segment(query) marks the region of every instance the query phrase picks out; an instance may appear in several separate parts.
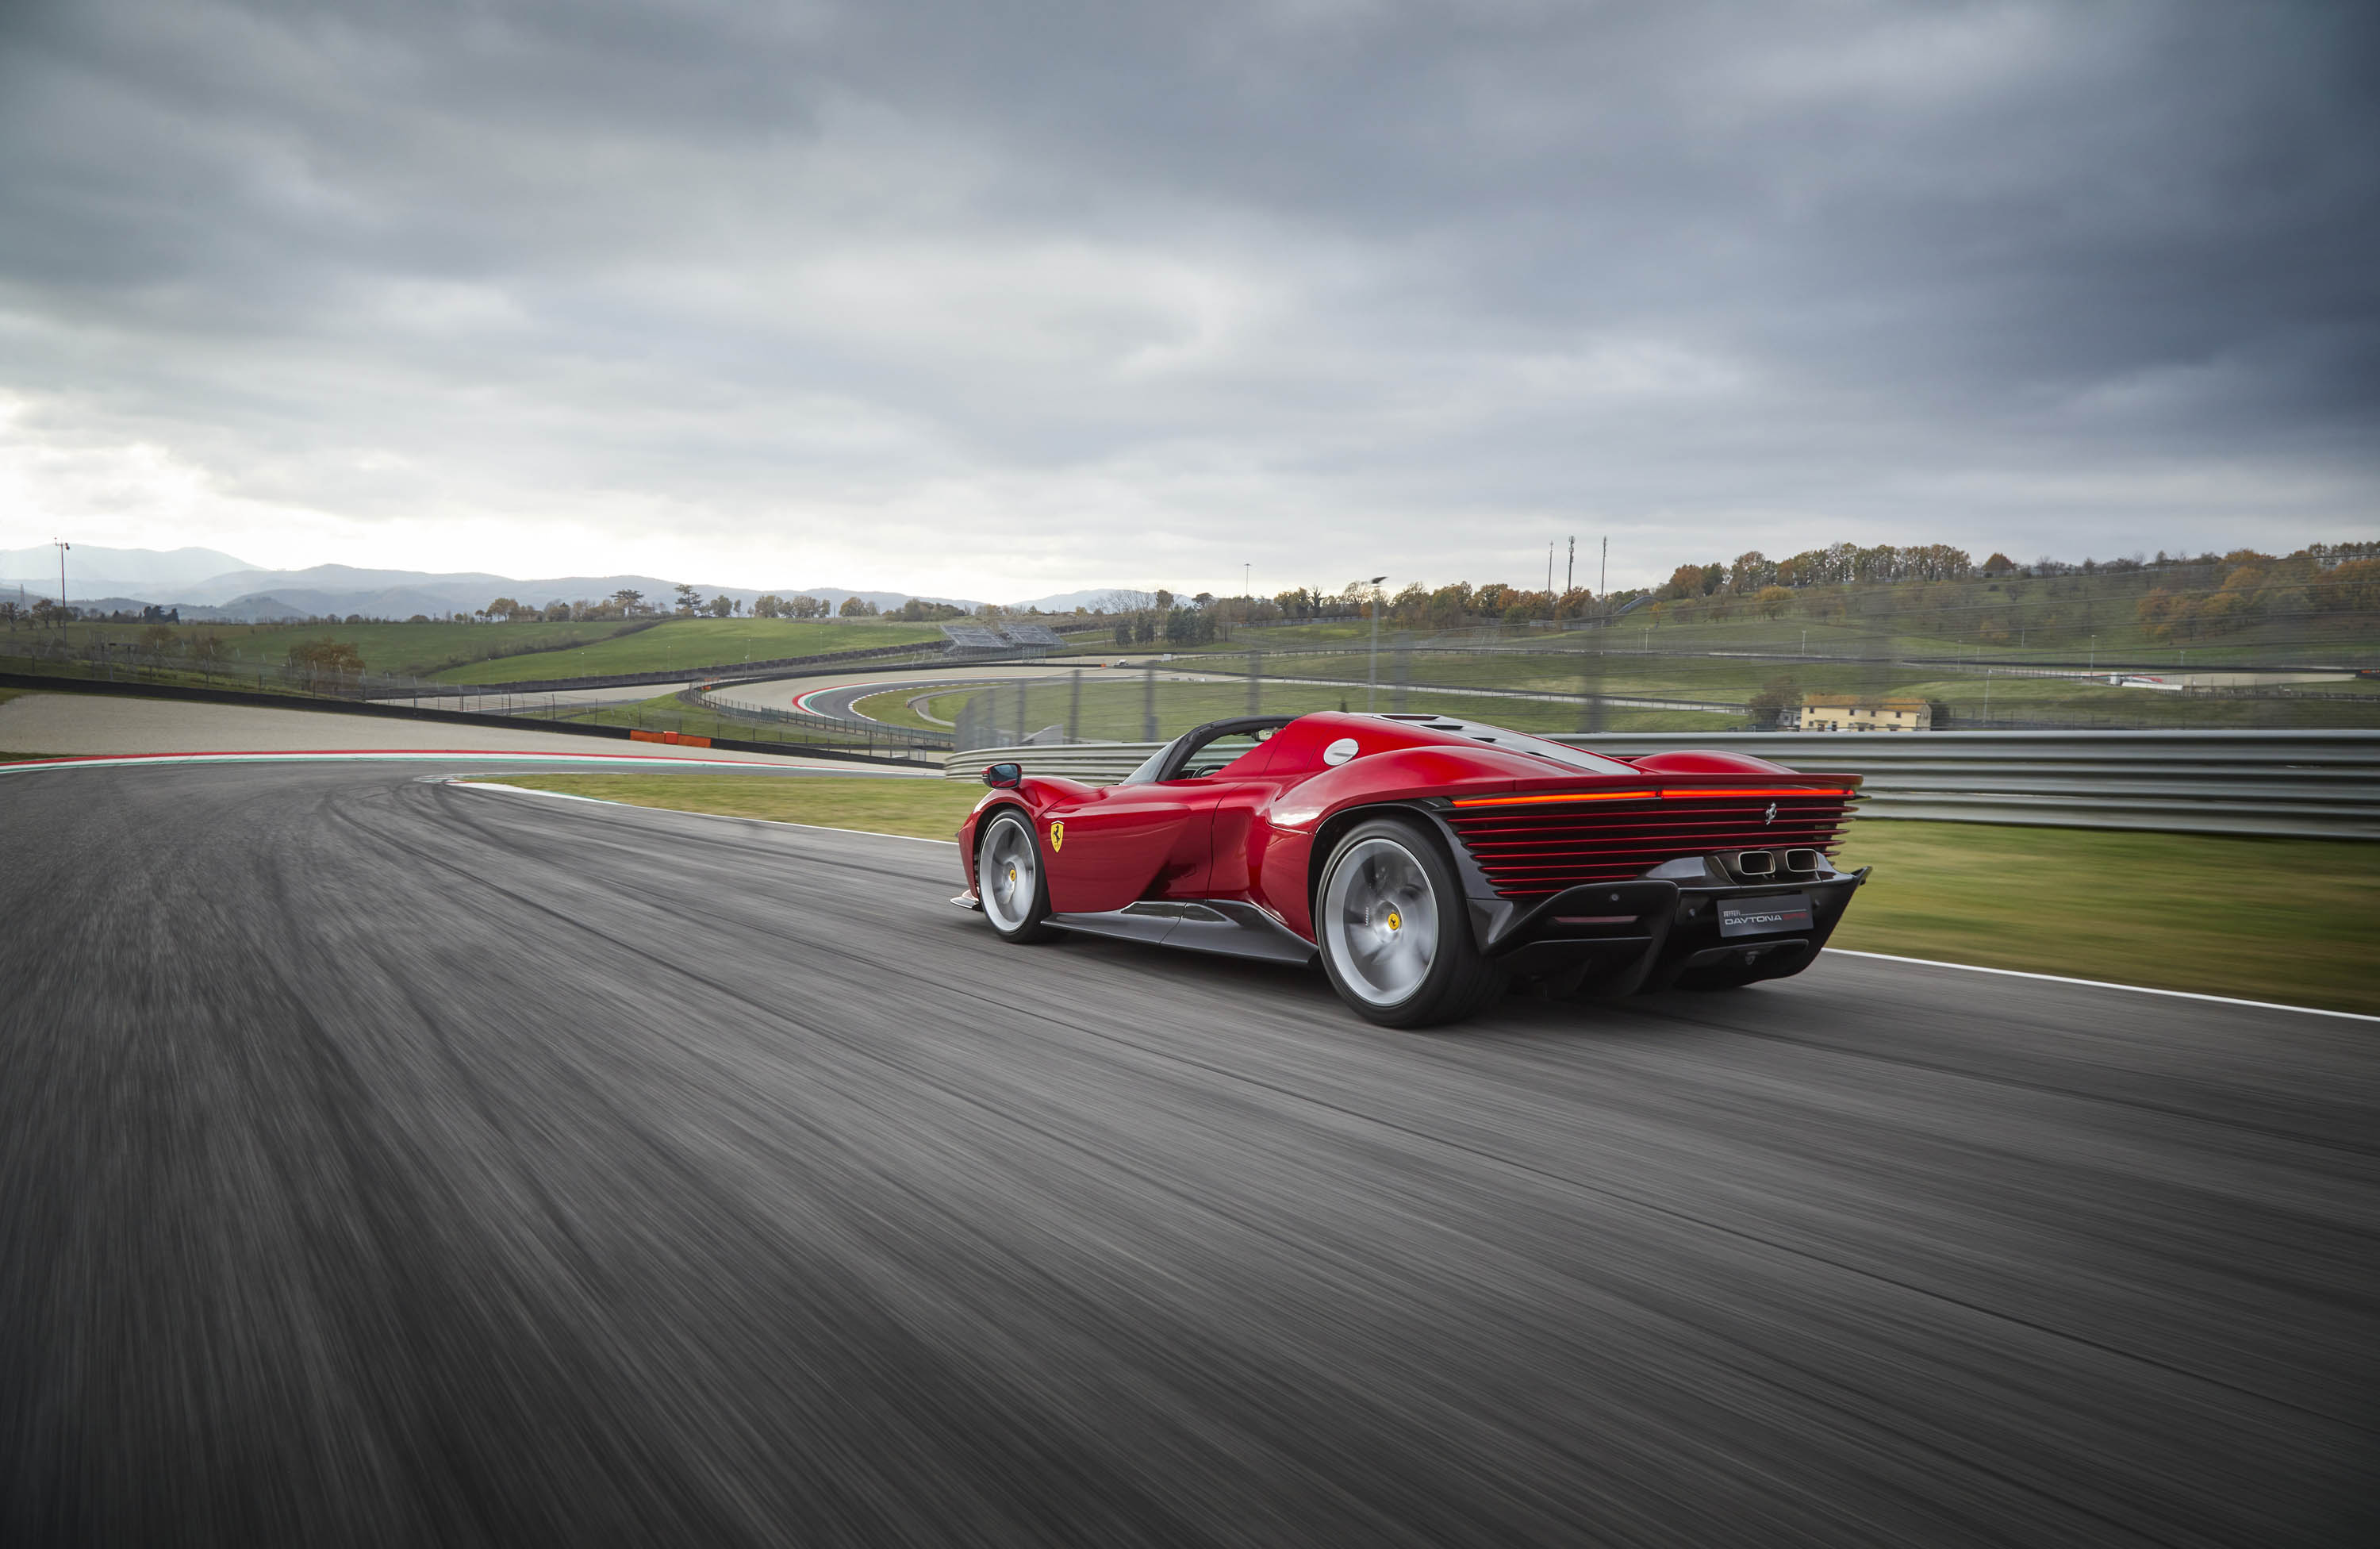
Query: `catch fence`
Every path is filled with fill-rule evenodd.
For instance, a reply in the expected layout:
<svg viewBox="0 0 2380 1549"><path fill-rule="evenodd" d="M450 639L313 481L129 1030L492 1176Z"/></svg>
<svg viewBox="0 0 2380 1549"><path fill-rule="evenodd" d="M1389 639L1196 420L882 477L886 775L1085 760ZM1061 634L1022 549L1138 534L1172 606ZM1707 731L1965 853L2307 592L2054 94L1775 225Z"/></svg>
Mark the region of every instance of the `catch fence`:
<svg viewBox="0 0 2380 1549"><path fill-rule="evenodd" d="M1747 752L1803 771L1863 774L1862 817L2106 829L2380 840L2380 731L2017 732L1563 735L1552 739L1625 758L1691 747ZM1016 762L1028 772L1105 785L1124 777L1162 743L979 748L952 754L944 762L951 778L975 778L988 762Z"/></svg>

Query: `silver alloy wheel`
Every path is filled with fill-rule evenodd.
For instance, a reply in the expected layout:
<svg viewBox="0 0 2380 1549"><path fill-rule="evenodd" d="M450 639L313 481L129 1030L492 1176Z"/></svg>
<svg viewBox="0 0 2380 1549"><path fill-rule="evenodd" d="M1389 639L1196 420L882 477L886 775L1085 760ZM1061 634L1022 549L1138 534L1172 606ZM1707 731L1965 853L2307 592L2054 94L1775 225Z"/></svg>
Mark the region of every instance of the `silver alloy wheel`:
<svg viewBox="0 0 2380 1549"><path fill-rule="evenodd" d="M1027 923L1038 895L1038 854L1031 835L1020 819L1005 814L994 820L991 831L980 848L978 876L979 896L987 914L1004 931L1014 932Z"/></svg>
<svg viewBox="0 0 2380 1549"><path fill-rule="evenodd" d="M1325 888L1321 921L1334 965L1347 987L1369 1004L1387 1007L1410 998L1426 981L1438 952L1439 910L1431 883L1419 860L1406 847L1391 839L1375 836L1362 840L1334 860Z"/></svg>

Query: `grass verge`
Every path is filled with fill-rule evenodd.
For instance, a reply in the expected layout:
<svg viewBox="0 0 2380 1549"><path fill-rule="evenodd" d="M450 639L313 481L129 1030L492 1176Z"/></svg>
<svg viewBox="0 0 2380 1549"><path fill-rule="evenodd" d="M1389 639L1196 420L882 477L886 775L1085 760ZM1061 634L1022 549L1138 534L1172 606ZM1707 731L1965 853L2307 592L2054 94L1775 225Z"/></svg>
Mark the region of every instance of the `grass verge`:
<svg viewBox="0 0 2380 1549"><path fill-rule="evenodd" d="M689 772L679 774L506 774L493 783L644 806L948 840L984 791L979 785L940 779L905 779Z"/></svg>
<svg viewBox="0 0 2380 1549"><path fill-rule="evenodd" d="M1842 860L1876 868L1833 943L1852 949L2380 1015L2380 977L2372 972L2371 943L2380 936L2380 845L1892 821L1854 823ZM502 783L643 805L946 839L983 792L972 782L690 774L511 774Z"/></svg>
<svg viewBox="0 0 2380 1549"><path fill-rule="evenodd" d="M2380 1015L2380 975L2374 974L2372 943L2380 936L2380 844L1886 821L1853 823L1840 862L1876 868L1834 939L1835 945L1863 950Z"/></svg>

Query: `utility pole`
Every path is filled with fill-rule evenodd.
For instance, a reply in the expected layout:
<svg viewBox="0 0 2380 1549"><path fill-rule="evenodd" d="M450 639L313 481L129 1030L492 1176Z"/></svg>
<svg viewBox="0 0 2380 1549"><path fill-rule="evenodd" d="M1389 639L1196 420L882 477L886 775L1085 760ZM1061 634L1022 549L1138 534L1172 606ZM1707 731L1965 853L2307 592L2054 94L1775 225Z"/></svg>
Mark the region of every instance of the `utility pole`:
<svg viewBox="0 0 2380 1549"><path fill-rule="evenodd" d="M1386 575L1370 578L1367 583L1373 590L1371 608L1372 622L1367 688L1367 714L1377 710L1378 652L1380 603L1379 583L1385 580Z"/></svg>
<svg viewBox="0 0 2380 1549"><path fill-rule="evenodd" d="M1609 543L1608 535L1602 538L1602 555L1598 577L1597 599L1603 598L1608 589L1608 554Z"/></svg>
<svg viewBox="0 0 2380 1549"><path fill-rule="evenodd" d="M54 544L60 552L60 582L59 615L62 636L65 628L67 601L67 555L71 544L65 541L54 541Z"/></svg>
<svg viewBox="0 0 2380 1549"><path fill-rule="evenodd" d="M1568 553L1565 567L1565 595L1574 589L1575 550L1575 536L1571 536L1568 541Z"/></svg>

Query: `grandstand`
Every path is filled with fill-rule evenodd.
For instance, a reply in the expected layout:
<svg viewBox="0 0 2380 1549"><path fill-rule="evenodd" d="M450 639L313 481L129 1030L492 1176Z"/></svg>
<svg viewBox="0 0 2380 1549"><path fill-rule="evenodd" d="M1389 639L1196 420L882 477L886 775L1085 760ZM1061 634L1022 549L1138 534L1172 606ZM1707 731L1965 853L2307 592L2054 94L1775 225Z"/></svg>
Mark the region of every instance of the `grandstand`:
<svg viewBox="0 0 2380 1549"><path fill-rule="evenodd" d="M1047 625L1008 625L991 626L971 620L941 625L948 641L948 650L952 654L978 653L1009 654L1018 653L1042 652L1065 646L1064 640Z"/></svg>
<svg viewBox="0 0 2380 1549"><path fill-rule="evenodd" d="M952 652L1003 652L1009 648L998 634L979 624L969 622L945 623L941 626Z"/></svg>

